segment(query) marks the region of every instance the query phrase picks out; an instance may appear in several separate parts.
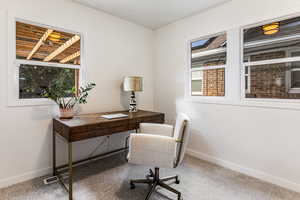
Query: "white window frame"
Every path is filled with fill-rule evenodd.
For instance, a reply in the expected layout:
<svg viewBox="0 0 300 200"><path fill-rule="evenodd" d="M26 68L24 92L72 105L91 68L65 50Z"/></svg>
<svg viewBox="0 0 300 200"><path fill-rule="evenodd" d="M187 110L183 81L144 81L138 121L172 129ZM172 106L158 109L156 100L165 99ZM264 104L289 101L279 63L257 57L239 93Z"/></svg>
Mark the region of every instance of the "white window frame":
<svg viewBox="0 0 300 200"><path fill-rule="evenodd" d="M22 17L9 16L8 19L8 64L7 62L8 70L8 77L7 82L8 80L7 97L7 106L35 106L54 105L53 101L44 98L22 99L19 98L19 68L21 64L25 64L42 66L53 67L57 67L73 69L79 69L79 76L78 85L81 86L85 84L86 76L86 70L84 66L84 35L81 33L69 30L55 26L46 25L38 22L33 22L37 20L27 20ZM16 57L16 23L17 21L47 28L75 34L79 35L81 39L80 42L80 48L81 53L80 60L80 65L66 64L46 62L18 59Z"/></svg>
<svg viewBox="0 0 300 200"><path fill-rule="evenodd" d="M273 64L284 63L300 61L300 56L298 57L291 57L276 59L264 60L260 61L248 62L244 62L244 30L258 26L260 26L274 22L279 21L285 20L300 16L300 13L292 15L265 21L241 27L240 30L241 39L240 42L240 59L241 65L240 74L242 82L241 87L241 103L243 104L247 104L249 103L255 105L257 105L252 103L255 102L267 102L290 103L297 103L297 107L300 102L300 99L289 99L257 98L246 98L245 81L245 66L250 66L248 67L259 65ZM249 47L257 45L263 45L267 43L274 43L279 42L285 40L300 39L300 34L296 34L298 35L293 35L282 38L278 38L269 40L262 40L253 42L246 44L245 44L248 48Z"/></svg>
<svg viewBox="0 0 300 200"><path fill-rule="evenodd" d="M186 87L185 98L188 100L196 101L201 100L206 100L210 101L212 100L219 101L223 101L225 100L227 96L226 87L225 88L224 87L225 92L224 96L203 96L203 91L202 89L202 94L192 94L192 72L195 71L203 71L213 69L220 69L224 68L225 73L225 77L224 84L226 86L226 79L228 58L228 54L226 53L226 64L224 65L209 66L205 66L194 68L191 67L192 54L191 47L191 43L195 42L196 41L205 39L217 36L224 34L226 35L226 41L228 41L227 38L227 33L226 31L222 31L214 34L205 35L205 36L194 39L188 40L187 43L187 59L188 57L187 64L187 68L188 68L187 72ZM227 47L225 48L220 48L209 50L202 52L196 53L197 57L216 54L217 53L226 52L227 52Z"/></svg>

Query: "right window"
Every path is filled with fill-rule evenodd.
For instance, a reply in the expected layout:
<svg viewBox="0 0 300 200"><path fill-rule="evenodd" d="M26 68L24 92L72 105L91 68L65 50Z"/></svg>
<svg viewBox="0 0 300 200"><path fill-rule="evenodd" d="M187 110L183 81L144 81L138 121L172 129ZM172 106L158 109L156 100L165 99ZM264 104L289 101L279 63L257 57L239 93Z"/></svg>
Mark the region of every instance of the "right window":
<svg viewBox="0 0 300 200"><path fill-rule="evenodd" d="M300 99L300 17L299 17L289 19L270 23L248 28L243 30L243 71L245 98L259 98L282 99Z"/></svg>

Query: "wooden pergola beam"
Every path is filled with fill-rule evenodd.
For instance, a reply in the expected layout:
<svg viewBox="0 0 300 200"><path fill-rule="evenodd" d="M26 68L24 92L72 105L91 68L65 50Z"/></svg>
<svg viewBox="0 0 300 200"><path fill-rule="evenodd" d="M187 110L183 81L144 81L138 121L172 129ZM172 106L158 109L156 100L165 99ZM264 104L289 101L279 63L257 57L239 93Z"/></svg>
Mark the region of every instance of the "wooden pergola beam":
<svg viewBox="0 0 300 200"><path fill-rule="evenodd" d="M26 59L29 60L32 58L32 57L37 51L39 49L43 43L44 42L46 41L49 36L53 31L52 29L47 29L47 30L40 39L29 54Z"/></svg>
<svg viewBox="0 0 300 200"><path fill-rule="evenodd" d="M63 64L66 63L67 63L67 62L76 58L80 56L80 51L77 51L77 52L71 55L66 57L59 62Z"/></svg>
<svg viewBox="0 0 300 200"><path fill-rule="evenodd" d="M49 62L50 61L65 50L71 46L75 43L80 40L80 36L76 35L74 36L66 42L63 44L49 55L44 59L45 62Z"/></svg>

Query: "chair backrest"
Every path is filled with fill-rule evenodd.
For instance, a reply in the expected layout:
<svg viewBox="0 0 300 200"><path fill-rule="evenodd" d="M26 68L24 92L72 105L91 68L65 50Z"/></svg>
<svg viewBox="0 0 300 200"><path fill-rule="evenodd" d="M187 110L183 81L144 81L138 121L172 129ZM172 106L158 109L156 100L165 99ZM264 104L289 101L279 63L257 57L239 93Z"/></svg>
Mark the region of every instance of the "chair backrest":
<svg viewBox="0 0 300 200"><path fill-rule="evenodd" d="M189 117L186 114L180 113L177 117L175 126L174 131L174 138L175 138L177 142L176 147L176 157L174 165L174 167L177 167L182 161L184 157L185 152L187 148L190 132L191 121Z"/></svg>

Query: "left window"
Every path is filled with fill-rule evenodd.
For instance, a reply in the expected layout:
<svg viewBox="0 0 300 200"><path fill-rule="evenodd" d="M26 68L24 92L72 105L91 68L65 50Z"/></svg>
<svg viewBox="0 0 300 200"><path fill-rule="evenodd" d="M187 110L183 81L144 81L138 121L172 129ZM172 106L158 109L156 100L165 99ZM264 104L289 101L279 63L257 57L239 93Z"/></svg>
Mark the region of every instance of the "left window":
<svg viewBox="0 0 300 200"><path fill-rule="evenodd" d="M191 58L190 75L191 78L190 87L191 96L225 96L225 79L226 57L226 44L227 46L226 33L215 35L191 42L190 45Z"/></svg>
<svg viewBox="0 0 300 200"><path fill-rule="evenodd" d="M20 100L37 99L43 99L42 95L43 89L49 87L55 81L59 80L64 81L66 89L70 89L70 92L76 90L79 86L81 65L81 61L80 57L81 53L81 38L80 34L59 29L16 20L15 26L16 30L15 39L15 53L16 73L17 81L14 82L18 85L15 87L17 91L16 98Z"/></svg>

